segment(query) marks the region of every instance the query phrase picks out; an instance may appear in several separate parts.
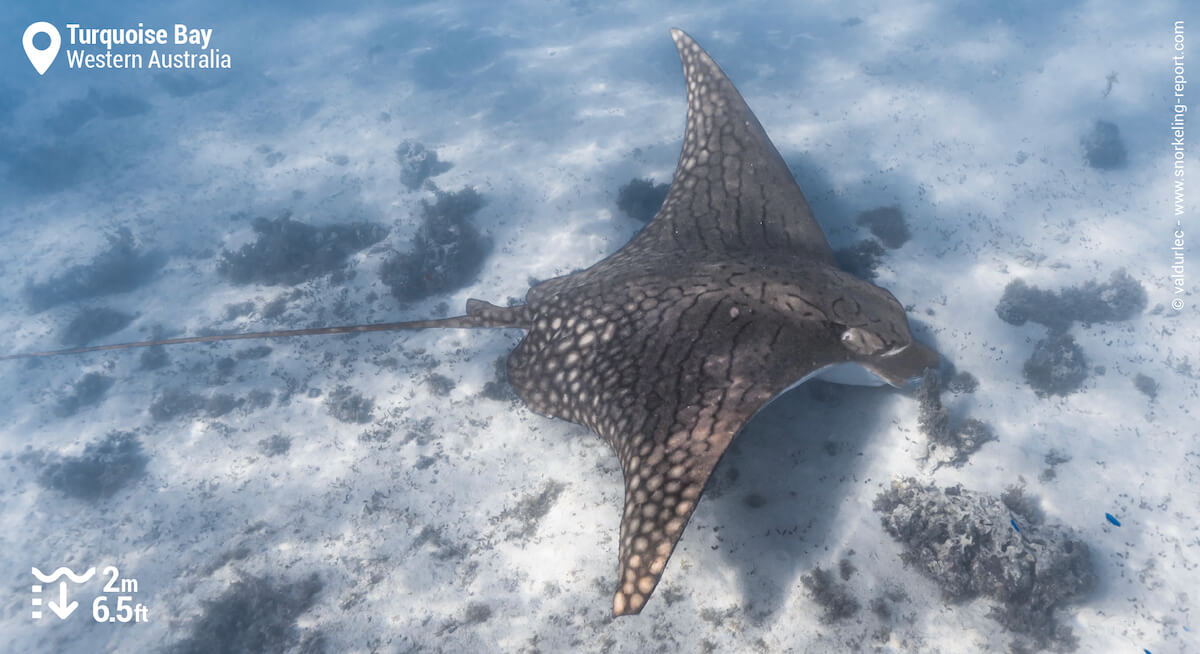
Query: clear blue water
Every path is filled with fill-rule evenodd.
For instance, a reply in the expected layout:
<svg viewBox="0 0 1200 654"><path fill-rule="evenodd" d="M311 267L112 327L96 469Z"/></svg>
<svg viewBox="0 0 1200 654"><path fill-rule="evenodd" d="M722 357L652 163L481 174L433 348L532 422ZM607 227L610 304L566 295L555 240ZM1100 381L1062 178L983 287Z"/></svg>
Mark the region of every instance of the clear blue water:
<svg viewBox="0 0 1200 654"><path fill-rule="evenodd" d="M1101 4L973 3L821 6L549 3L292 3L286 8L184 1L171 3L14 3L0 17L0 315L3 353L194 335L457 316L467 298L519 300L532 283L588 266L617 249L642 226L618 206L620 189L636 177L668 182L678 156L687 103L669 27L685 28L728 72L789 164L841 262L894 292L921 337L978 384L945 389L946 436L984 425L993 439L966 453L932 447L911 394L805 383L754 419L721 463L643 615L611 620L622 473L607 445L581 427L530 413L497 374L496 364L521 338L517 330L421 332L197 345L0 363L0 574L10 591L0 637L19 651L1000 651L1013 643L1094 651L1194 651L1196 514L1195 343L1191 272L1177 295L1167 273L1175 230L1190 232L1196 204L1187 192L1178 226L1172 210L1171 119L1174 21L1196 18L1182 3ZM1040 577L1033 601L998 583L938 549L947 539L890 536L876 500L907 477L940 490L962 485L971 508L917 498L934 523L1001 526L985 538L1040 537L1046 563L1068 537L1088 547L1087 570ZM108 48L69 43L69 28L123 29L211 29L208 52L196 44L112 47L143 58L136 69L72 69L67 51L103 57ZM60 30L60 54L42 76L27 59L20 36L39 19ZM79 608L60 620L59 580L34 593L32 567L46 574L61 566L97 574L66 589ZM152 48L168 55L228 56L229 68L148 68ZM879 208L899 210L909 239L871 226ZM99 625L122 594L147 614ZM964 590L921 563L939 563L977 584ZM140 587L105 591L112 565ZM1092 590L1073 594L1068 579L1092 578Z"/></svg>

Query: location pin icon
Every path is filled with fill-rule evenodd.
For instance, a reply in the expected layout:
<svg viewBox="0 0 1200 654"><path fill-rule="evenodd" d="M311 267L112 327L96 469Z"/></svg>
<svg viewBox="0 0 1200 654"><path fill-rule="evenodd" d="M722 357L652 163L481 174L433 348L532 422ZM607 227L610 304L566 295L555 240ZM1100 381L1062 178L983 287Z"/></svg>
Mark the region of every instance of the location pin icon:
<svg viewBox="0 0 1200 654"><path fill-rule="evenodd" d="M25 30L22 42L26 54L39 75L44 75L55 59L59 51L61 43L61 37L55 26L45 21L40 21L32 24ZM34 46L33 40L35 36L42 33L47 34L50 38L50 45L45 49L39 49Z"/></svg>

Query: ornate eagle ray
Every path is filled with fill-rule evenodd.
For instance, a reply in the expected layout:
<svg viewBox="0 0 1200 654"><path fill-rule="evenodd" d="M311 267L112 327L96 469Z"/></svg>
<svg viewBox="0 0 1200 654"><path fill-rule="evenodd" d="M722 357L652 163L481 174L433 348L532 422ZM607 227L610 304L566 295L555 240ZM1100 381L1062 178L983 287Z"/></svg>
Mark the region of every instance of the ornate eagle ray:
<svg viewBox="0 0 1200 654"><path fill-rule="evenodd" d="M715 466L739 431L769 401L810 377L851 368L866 371L873 379L903 388L939 361L936 353L913 338L902 305L887 291L838 269L824 235L784 162L740 94L714 60L687 33L671 30L682 61L688 96L687 122L681 156L668 194L657 216L623 248L585 270L543 282L528 290L524 306L499 307L478 299L467 300L466 315L443 319L178 338L2 356L1 360L196 342L428 328L516 327L528 331L506 362L511 385L534 412L586 425L613 446L625 475L625 501L619 539L619 576L612 609L616 616L640 612L652 594Z"/></svg>

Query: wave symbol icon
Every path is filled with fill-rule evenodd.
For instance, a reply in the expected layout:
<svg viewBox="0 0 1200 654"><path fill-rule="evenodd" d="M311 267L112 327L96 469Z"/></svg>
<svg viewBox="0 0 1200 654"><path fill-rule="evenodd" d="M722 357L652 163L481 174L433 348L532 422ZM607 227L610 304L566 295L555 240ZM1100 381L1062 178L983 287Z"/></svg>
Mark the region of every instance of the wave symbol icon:
<svg viewBox="0 0 1200 654"><path fill-rule="evenodd" d="M83 583L91 579L94 575L96 571L94 567L90 568L84 573L80 575L75 573L65 566L56 569L49 575L44 574L36 567L32 567L32 574L41 582L47 584L52 583L61 577L66 576L71 581L75 583Z"/></svg>

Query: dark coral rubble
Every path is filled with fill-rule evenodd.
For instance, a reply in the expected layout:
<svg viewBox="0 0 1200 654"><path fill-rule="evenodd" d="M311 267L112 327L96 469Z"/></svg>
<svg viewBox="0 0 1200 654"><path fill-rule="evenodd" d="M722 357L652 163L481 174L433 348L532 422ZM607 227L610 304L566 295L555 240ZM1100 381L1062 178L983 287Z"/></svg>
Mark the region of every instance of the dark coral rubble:
<svg viewBox="0 0 1200 654"><path fill-rule="evenodd" d="M959 422L953 422L941 399L942 385L939 373L932 369L927 369L916 392L919 408L918 426L928 439L928 456L936 460L939 465L946 464L960 466L967 462L968 458L986 443L996 439L993 431L986 423L972 418Z"/></svg>
<svg viewBox="0 0 1200 654"><path fill-rule="evenodd" d="M436 202L422 201L422 222L413 239L411 249L391 255L380 268L380 280L391 289L392 295L402 302L410 302L454 291L472 282L480 272L483 262L492 249L491 240L482 234L470 218L483 206L483 198L471 187L455 192L436 191Z"/></svg>
<svg viewBox="0 0 1200 654"><path fill-rule="evenodd" d="M74 415L83 408L98 404L102 401L105 394L115 381L112 377L96 372L91 372L86 374L73 384L69 392L65 393L60 397L55 410L55 414L60 417L66 417Z"/></svg>
<svg viewBox="0 0 1200 654"><path fill-rule="evenodd" d="M874 280L877 276L877 269L886 253L884 247L877 241L873 239L863 239L853 245L836 250L834 254L838 266L847 272L866 280Z"/></svg>
<svg viewBox="0 0 1200 654"><path fill-rule="evenodd" d="M292 580L286 579L249 577L234 582L221 595L206 602L202 614L192 622L187 636L164 650L173 654L184 654L216 652L325 652L321 632L301 629L298 620L315 605L324 585L318 576L314 574L306 578Z"/></svg>
<svg viewBox="0 0 1200 654"><path fill-rule="evenodd" d="M218 267L220 273L236 284L258 283L272 285L295 285L334 271L342 266L351 255L382 240L387 236L388 230L380 224L363 221L355 221L318 227L293 220L287 213L273 220L258 217L252 226L257 236L255 242L246 245L235 252L226 250L221 255Z"/></svg>
<svg viewBox="0 0 1200 654"><path fill-rule="evenodd" d="M1007 285L996 308L997 315L1006 322L1019 326L1029 321L1039 323L1053 330L1066 330L1074 321L1087 324L1128 320L1140 314L1147 307L1147 294L1143 286L1122 268L1113 272L1106 283L1089 281L1079 286L1065 288L1057 292L1044 290L1018 279Z"/></svg>
<svg viewBox="0 0 1200 654"><path fill-rule="evenodd" d="M885 246L890 249L898 249L912 237L901 209L894 206L888 206L862 212L856 219L858 225L868 227L872 234Z"/></svg>
<svg viewBox="0 0 1200 654"><path fill-rule="evenodd" d="M449 162L439 161L437 152L426 148L423 144L413 141L404 141L397 147L396 154L397 161L401 169L400 179L402 184L409 190L416 190L429 178L449 170L453 166Z"/></svg>
<svg viewBox="0 0 1200 654"><path fill-rule="evenodd" d="M1039 396L1068 395L1080 389L1088 377L1089 365L1082 349L1069 334L1055 332L1037 342L1030 357L1023 366L1023 372L1027 382Z"/></svg>
<svg viewBox="0 0 1200 654"><path fill-rule="evenodd" d="M1108 121L1098 120L1093 123L1092 129L1081 138L1081 144L1084 150L1084 158L1089 166L1096 169L1107 170L1123 168L1127 162L1127 151L1117 125Z"/></svg>
<svg viewBox="0 0 1200 654"><path fill-rule="evenodd" d="M1045 519L1034 500L1011 489L999 497L952 486L943 489L908 478L894 481L889 489L877 495L874 507L888 533L904 546L903 560L936 583L946 599L957 603L985 596L995 603L989 615L1012 631L1034 641L1041 648L1073 650L1076 640L1069 627L1057 622L1057 611L1085 597L1097 582L1088 547L1069 527Z"/></svg>
<svg viewBox="0 0 1200 654"><path fill-rule="evenodd" d="M24 294L31 311L38 312L68 302L130 291L150 282L166 261L166 256L159 251L146 249L138 244L128 228L122 228L107 236L108 246L86 265L75 265L43 282L28 281L24 288Z"/></svg>
<svg viewBox="0 0 1200 654"><path fill-rule="evenodd" d="M114 431L100 439L86 444L81 454L74 456L65 456L52 452L32 452L22 455L24 459L39 466L38 483L48 489L58 491L71 498L92 501L109 497L125 486L135 482L143 476L150 458L143 451L141 441L133 433Z"/></svg>
<svg viewBox="0 0 1200 654"><path fill-rule="evenodd" d="M1031 321L1046 326L1049 333L1037 342L1029 359L1024 363L1023 370L1026 381L1040 397L1069 395L1081 389L1091 370L1082 349L1067 332L1076 321L1085 325L1130 320L1141 314L1147 306L1147 294L1145 288L1122 268L1113 272L1107 282L1089 281L1081 285L1054 291L1044 290L1018 279L1008 283L995 309L998 316L1007 323L1019 326Z"/></svg>
<svg viewBox="0 0 1200 654"><path fill-rule="evenodd" d="M860 609L860 604L850 591L847 585L838 582L832 573L820 567L816 567L807 575L800 579L813 600L823 608L821 622L828 624L841 621L856 615ZM843 578L848 578L849 574L844 574Z"/></svg>
<svg viewBox="0 0 1200 654"><path fill-rule="evenodd" d="M79 311L60 333L60 341L63 345L72 346L82 346L105 336L111 335L124 329L132 323L136 316L106 307L91 307Z"/></svg>
<svg viewBox="0 0 1200 654"><path fill-rule="evenodd" d="M628 216L641 222L649 222L657 213L661 207L668 193L669 185L664 183L656 184L649 178L634 178L628 184L621 186L618 192L617 205L620 210Z"/></svg>

